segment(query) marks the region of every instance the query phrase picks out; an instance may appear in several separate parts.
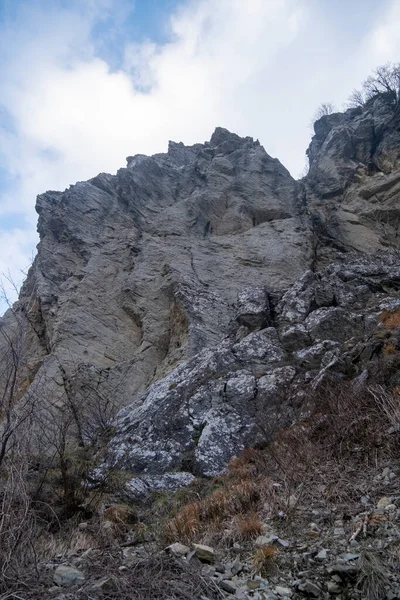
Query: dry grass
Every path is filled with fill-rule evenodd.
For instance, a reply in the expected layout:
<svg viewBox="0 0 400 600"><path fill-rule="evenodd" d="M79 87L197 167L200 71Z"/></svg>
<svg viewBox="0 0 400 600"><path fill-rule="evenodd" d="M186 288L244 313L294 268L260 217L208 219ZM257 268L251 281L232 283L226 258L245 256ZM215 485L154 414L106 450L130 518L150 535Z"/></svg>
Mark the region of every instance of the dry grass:
<svg viewBox="0 0 400 600"><path fill-rule="evenodd" d="M166 527L166 533L167 537L174 541L182 540L183 541L187 541L191 540L200 532L201 524L200 525L201 517L201 506L200 502L195 502L188 505L181 510L175 518L167 522Z"/></svg>
<svg viewBox="0 0 400 600"><path fill-rule="evenodd" d="M238 540L243 541L247 541L255 538L263 533L264 527L264 523L256 513L252 513L244 516L239 516L235 518L233 524L234 530L237 534Z"/></svg>
<svg viewBox="0 0 400 600"><path fill-rule="evenodd" d="M188 542L212 532L221 532L225 529L230 530L233 517L237 517L243 529L243 537L246 526L248 530L247 537L251 537L250 528L260 531L262 524L254 519L254 511L260 500L260 488L257 480L251 479L250 472L246 469L247 474L244 479L242 469L234 478L230 469L226 478L221 478L219 487L207 496L197 501L188 504L179 510L173 518L167 520L164 531L168 541L184 541ZM236 469L236 462L233 469Z"/></svg>
<svg viewBox="0 0 400 600"><path fill-rule="evenodd" d="M254 569L256 573L264 577L273 574L276 570L276 559L279 552L275 546L269 545L258 548L255 553L252 560Z"/></svg>
<svg viewBox="0 0 400 600"><path fill-rule="evenodd" d="M101 579L106 575L108 577L107 590L102 596L108 600L201 600L205 598L212 600L221 600L224 596L213 581L202 576L200 567L193 563L188 563L163 554L151 555L136 559L123 574L119 569L121 562L120 553L117 549L91 555L84 562L82 569L86 574L90 574L83 586L71 590L71 598L78 600L91 600L100 595L92 590L93 583ZM24 600L35 600L48 597L48 590L52 585L53 570L42 569L38 577L28 577L22 585L16 586L14 592L10 591L4 598L24 598Z"/></svg>
<svg viewBox="0 0 400 600"><path fill-rule="evenodd" d="M384 349L384 353L387 355L392 355L396 353L397 351L397 349L395 345L391 343L389 343L385 345Z"/></svg>
<svg viewBox="0 0 400 600"><path fill-rule="evenodd" d="M310 417L281 432L269 446L262 450L247 450L231 461L226 474L217 480L218 487L206 496L177 509L173 517L167 520L165 530L168 541L211 541L215 544L236 541L246 542L261 534L266 520L279 520L283 527L294 528L301 523L301 507L305 505L346 505L350 511L357 510L363 480L366 472L373 472L397 456L400 449L400 439L389 432L389 428L400 429L400 393L396 387L392 392L377 384L357 391L350 383L342 382L336 383L328 382L308 398L314 410Z"/></svg>
<svg viewBox="0 0 400 600"><path fill-rule="evenodd" d="M395 331L400 329L400 311L398 310L396 311L385 311L380 315L380 320L385 326L388 330Z"/></svg>
<svg viewBox="0 0 400 600"><path fill-rule="evenodd" d="M400 329L400 310L395 311L384 311L380 317L380 320L384 327L383 328L378 335L378 337L383 338L383 353L385 357L394 359L400 355L399 333ZM393 366L398 366L397 363Z"/></svg>
<svg viewBox="0 0 400 600"><path fill-rule="evenodd" d="M388 575L383 565L377 555L371 552L365 551L361 553L358 563L360 572L360 573L357 583L357 587L361 589L362 593L362 597L366 600L382 600L387 597L386 593L386 589L389 583Z"/></svg>

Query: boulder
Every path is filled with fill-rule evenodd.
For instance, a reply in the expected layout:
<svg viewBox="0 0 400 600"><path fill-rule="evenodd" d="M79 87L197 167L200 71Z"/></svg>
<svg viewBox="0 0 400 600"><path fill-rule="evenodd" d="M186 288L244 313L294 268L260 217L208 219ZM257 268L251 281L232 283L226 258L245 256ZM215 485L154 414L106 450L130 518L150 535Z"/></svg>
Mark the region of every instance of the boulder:
<svg viewBox="0 0 400 600"><path fill-rule="evenodd" d="M213 548L209 546L205 545L197 544L193 544L193 548L196 556L200 561L208 563L212 563L214 561L215 557L215 552Z"/></svg>
<svg viewBox="0 0 400 600"><path fill-rule="evenodd" d="M59 565L56 569L54 573L53 578L54 583L62 587L71 587L75 585L79 585L83 584L85 580L85 576L83 572L73 567L66 565Z"/></svg>

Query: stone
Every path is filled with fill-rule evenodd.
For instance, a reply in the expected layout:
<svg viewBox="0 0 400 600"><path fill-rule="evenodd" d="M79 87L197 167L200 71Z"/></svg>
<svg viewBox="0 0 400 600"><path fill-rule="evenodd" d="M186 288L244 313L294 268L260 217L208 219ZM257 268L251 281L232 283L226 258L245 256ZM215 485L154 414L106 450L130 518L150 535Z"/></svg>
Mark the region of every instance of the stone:
<svg viewBox="0 0 400 600"><path fill-rule="evenodd" d="M341 520L336 520L334 525L333 536L336 537L344 537L345 535L345 531L343 525L343 521Z"/></svg>
<svg viewBox="0 0 400 600"><path fill-rule="evenodd" d="M290 597L293 595L293 591L289 588L281 586L276 586L275 589L275 593L279 595L277 596L284 597Z"/></svg>
<svg viewBox="0 0 400 600"><path fill-rule="evenodd" d="M235 594L237 589L237 588L236 584L232 581L228 579L226 580L222 580L219 585L220 585L221 589L231 594Z"/></svg>
<svg viewBox="0 0 400 600"><path fill-rule="evenodd" d="M247 586L249 590L256 590L260 588L261 586L261 582L260 580L252 579L248 579L247 582Z"/></svg>
<svg viewBox="0 0 400 600"><path fill-rule="evenodd" d="M311 597L317 598L320 597L321 593L321 588L317 585L309 580L305 580L298 585L298 590L306 594Z"/></svg>
<svg viewBox="0 0 400 600"><path fill-rule="evenodd" d="M328 557L328 553L326 549L321 549L315 557L316 560L322 562L324 562Z"/></svg>
<svg viewBox="0 0 400 600"><path fill-rule="evenodd" d="M336 564L330 565L327 569L328 574L333 575L337 575L342 578L349 578L351 579L357 576L358 572L358 566L355 564L342 564L338 563Z"/></svg>
<svg viewBox="0 0 400 600"><path fill-rule="evenodd" d="M342 558L344 562L348 562L353 561L358 559L360 555L358 554L351 553L347 553L343 555Z"/></svg>
<svg viewBox="0 0 400 600"><path fill-rule="evenodd" d="M385 496L380 499L377 504L377 508L385 508L392 503L391 498Z"/></svg>
<svg viewBox="0 0 400 600"><path fill-rule="evenodd" d="M205 577L211 577L215 575L216 571L216 569L210 565L208 564L207 564L203 566L201 570L201 574Z"/></svg>
<svg viewBox="0 0 400 600"><path fill-rule="evenodd" d="M83 572L75 568L71 567L67 565L61 565L56 568L54 573L53 578L54 583L62 587L71 587L71 586L83 584L85 580L85 576Z"/></svg>
<svg viewBox="0 0 400 600"><path fill-rule="evenodd" d="M268 326L271 320L268 296L265 288L254 286L252 286L240 291L238 295L237 306L237 312L236 319L239 324L245 326L251 331L258 329L262 329Z"/></svg>
<svg viewBox="0 0 400 600"><path fill-rule="evenodd" d="M177 542L165 548L166 552L167 552L179 557L185 556L186 555L190 552L190 548L178 542Z"/></svg>
<svg viewBox="0 0 400 600"><path fill-rule="evenodd" d="M105 595L109 594L116 590L116 585L112 578L106 576L94 582L90 587L90 592L94 594Z"/></svg>
<svg viewBox="0 0 400 600"><path fill-rule="evenodd" d="M342 589L342 586L336 582L331 580L327 582L327 591L331 594L337 594L341 593Z"/></svg>
<svg viewBox="0 0 400 600"><path fill-rule="evenodd" d="M274 535L263 535L257 537L254 543L256 547L270 546L272 544L276 541L278 540L278 536Z"/></svg>
<svg viewBox="0 0 400 600"><path fill-rule="evenodd" d="M195 552L196 557L201 561L204 562L212 563L214 561L215 557L215 553L213 548L206 545L197 544L193 544L193 548Z"/></svg>
<svg viewBox="0 0 400 600"><path fill-rule="evenodd" d="M230 569L230 570L234 576L237 575L243 571L245 566L237 557L233 562L226 566Z"/></svg>
<svg viewBox="0 0 400 600"><path fill-rule="evenodd" d="M289 326L283 329L281 333L281 337L282 343L285 349L291 352L301 350L311 344L311 339L305 326L301 323Z"/></svg>

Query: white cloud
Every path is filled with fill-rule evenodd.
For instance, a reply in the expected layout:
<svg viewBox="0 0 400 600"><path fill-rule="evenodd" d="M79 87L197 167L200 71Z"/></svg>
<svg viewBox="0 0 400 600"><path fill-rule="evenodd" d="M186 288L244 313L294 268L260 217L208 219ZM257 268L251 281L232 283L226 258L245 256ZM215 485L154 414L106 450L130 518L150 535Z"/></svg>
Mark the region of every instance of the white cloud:
<svg viewBox="0 0 400 600"><path fill-rule="evenodd" d="M307 127L315 107L322 101L330 100L340 105L354 86L375 66L398 51L399 5L395 1L372 31L359 32L360 43L343 62L347 50L335 44L335 29L317 8L317 0L195 0L185 3L173 17L170 26L170 41L159 47L152 41L139 45L134 40L124 48L124 66L116 72L97 54L98 42L92 35L93 25L117 12L118 27L133 4L123 0L87 0L62 10L49 3L44 12L35 1L19 16L18 27L10 26L0 34L2 103L12 118L12 132L0 132L0 162L16 179L16 185L0 199L0 213L20 212L32 225L36 218L33 209L35 195L48 189L62 189L78 180L87 179L101 171L116 172L129 154L165 151L169 139L191 143L208 139L216 125L225 126L243 135L258 137L270 154L277 156L296 176L302 171L305 150L310 134ZM20 230L3 232L0 226L0 270L18 271L27 256L27 245Z"/></svg>
<svg viewBox="0 0 400 600"><path fill-rule="evenodd" d="M382 14L379 22L372 36L370 49L378 64L382 64L391 61L397 62L400 55L400 38L399 34L400 28L400 2L394 1L387 12Z"/></svg>

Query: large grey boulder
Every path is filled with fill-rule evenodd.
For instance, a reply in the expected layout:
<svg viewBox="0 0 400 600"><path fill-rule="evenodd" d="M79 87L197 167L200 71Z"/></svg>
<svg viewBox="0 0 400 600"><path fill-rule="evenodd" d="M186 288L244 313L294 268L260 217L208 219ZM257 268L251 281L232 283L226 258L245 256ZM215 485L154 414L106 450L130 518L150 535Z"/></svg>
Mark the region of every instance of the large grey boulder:
<svg viewBox="0 0 400 600"><path fill-rule="evenodd" d="M240 291L238 295L236 320L241 325L243 325L250 330L261 329L270 324L271 318L268 296L265 288L253 286Z"/></svg>

